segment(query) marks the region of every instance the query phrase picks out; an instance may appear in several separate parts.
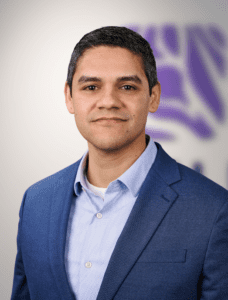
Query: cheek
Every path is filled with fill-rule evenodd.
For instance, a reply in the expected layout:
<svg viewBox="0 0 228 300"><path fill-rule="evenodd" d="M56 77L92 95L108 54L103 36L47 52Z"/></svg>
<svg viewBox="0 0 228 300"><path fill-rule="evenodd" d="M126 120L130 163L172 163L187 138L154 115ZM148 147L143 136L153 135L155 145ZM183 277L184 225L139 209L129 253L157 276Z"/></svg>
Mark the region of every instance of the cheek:
<svg viewBox="0 0 228 300"><path fill-rule="evenodd" d="M86 114L86 109L87 109L85 104L82 104L85 102L81 101L74 101L74 112L75 118L80 119L84 119L84 118Z"/></svg>
<svg viewBox="0 0 228 300"><path fill-rule="evenodd" d="M137 105L139 106L135 107L133 117L137 122L137 123L144 124L146 123L149 110L148 105L144 104L145 105Z"/></svg>
<svg viewBox="0 0 228 300"><path fill-rule="evenodd" d="M75 123L78 130L83 137L84 137L85 139L88 134L88 128L83 115L79 112L76 112L74 116L75 120Z"/></svg>
<svg viewBox="0 0 228 300"><path fill-rule="evenodd" d="M80 126L82 126L83 123L85 123L85 113L83 107L82 107L79 105L75 104L74 109L74 116L77 127Z"/></svg>
<svg viewBox="0 0 228 300"><path fill-rule="evenodd" d="M80 111L76 110L74 115L75 121L77 126L83 126L83 123L85 127L85 118L84 114Z"/></svg>
<svg viewBox="0 0 228 300"><path fill-rule="evenodd" d="M88 132L90 125L89 121L90 113L90 107L82 103L85 103L82 101L76 101L78 102L74 102L74 116L76 125L81 134L86 134L84 133Z"/></svg>

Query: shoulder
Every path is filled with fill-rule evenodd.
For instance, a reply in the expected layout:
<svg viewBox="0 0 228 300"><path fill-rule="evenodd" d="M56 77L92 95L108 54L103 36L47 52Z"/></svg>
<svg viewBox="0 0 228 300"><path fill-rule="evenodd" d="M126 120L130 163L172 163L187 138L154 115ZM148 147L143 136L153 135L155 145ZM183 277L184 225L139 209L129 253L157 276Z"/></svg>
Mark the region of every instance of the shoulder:
<svg viewBox="0 0 228 300"><path fill-rule="evenodd" d="M214 191L218 193L223 193L227 195L228 195L228 191L224 188L207 177L198 172L197 172L190 168L177 162L177 163L180 173L183 183L186 184L188 183L191 187L200 188L208 188L206 189L210 192Z"/></svg>
<svg viewBox="0 0 228 300"><path fill-rule="evenodd" d="M80 161L79 159L78 161L55 173L37 182L32 185L26 190L25 194L31 195L39 193L46 193L50 192L57 187L60 187L69 181L73 180L75 178Z"/></svg>
<svg viewBox="0 0 228 300"><path fill-rule="evenodd" d="M67 167L37 182L29 187L25 192L22 201L19 214L20 218L23 214L26 206L26 211L33 215L34 212L39 213L37 212L42 212L42 214L49 209L53 199L60 196L65 194L71 188L73 189L75 179L80 160L74 163Z"/></svg>
<svg viewBox="0 0 228 300"><path fill-rule="evenodd" d="M228 191L224 188L218 184L211 180L205 176L188 167L177 162L166 153L163 149L160 144L156 143L158 150L158 155L157 155L154 168L159 175L179 194L192 196L197 198L201 196L211 198L215 197L224 199L228 202Z"/></svg>
<svg viewBox="0 0 228 300"><path fill-rule="evenodd" d="M173 185L174 189L180 194L190 199L199 201L199 199L206 205L213 202L213 206L219 206L219 207L228 202L228 191L224 188L218 184L201 174L179 163L177 163L180 174L181 180Z"/></svg>

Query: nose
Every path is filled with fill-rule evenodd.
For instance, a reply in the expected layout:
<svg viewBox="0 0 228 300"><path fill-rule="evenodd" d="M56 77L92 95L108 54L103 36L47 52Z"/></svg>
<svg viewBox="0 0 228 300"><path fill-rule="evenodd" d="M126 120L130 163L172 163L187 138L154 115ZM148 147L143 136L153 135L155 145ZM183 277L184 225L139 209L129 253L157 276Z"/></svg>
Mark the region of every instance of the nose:
<svg viewBox="0 0 228 300"><path fill-rule="evenodd" d="M97 107L100 109L104 108L107 109L113 109L113 108L117 109L121 107L121 102L118 96L118 94L113 87L106 87L100 95L99 99L97 102Z"/></svg>

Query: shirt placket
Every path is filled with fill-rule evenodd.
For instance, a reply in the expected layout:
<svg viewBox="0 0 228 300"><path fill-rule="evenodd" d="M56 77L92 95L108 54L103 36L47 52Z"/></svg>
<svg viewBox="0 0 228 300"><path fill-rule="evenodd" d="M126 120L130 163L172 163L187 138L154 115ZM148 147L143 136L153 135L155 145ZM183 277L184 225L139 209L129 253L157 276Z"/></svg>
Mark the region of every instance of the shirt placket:
<svg viewBox="0 0 228 300"><path fill-rule="evenodd" d="M97 232L102 233L102 229L98 223L98 222L102 222L103 215L102 214L102 210L104 206L103 200L97 196L87 189L83 188L86 198L88 204L93 207L93 213L91 213L91 219L88 226L87 236L86 236L83 247L83 251L81 259L80 270L80 275L79 294L81 289L84 293L88 281L91 285L94 280L94 276L99 277L100 270L96 268L98 268L99 263L93 259L93 251L91 245L95 246L95 248L99 248L96 242L100 243L99 242L99 237L95 236Z"/></svg>

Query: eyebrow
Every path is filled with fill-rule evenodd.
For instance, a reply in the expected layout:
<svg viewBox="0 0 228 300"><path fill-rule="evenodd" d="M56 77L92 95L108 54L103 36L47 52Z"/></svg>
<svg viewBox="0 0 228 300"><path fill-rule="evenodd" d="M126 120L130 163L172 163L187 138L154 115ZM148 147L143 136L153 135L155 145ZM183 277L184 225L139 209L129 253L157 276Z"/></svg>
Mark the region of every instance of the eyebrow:
<svg viewBox="0 0 228 300"><path fill-rule="evenodd" d="M81 76L78 81L78 83L93 82L101 82L101 78L95 77L93 77Z"/></svg>
<svg viewBox="0 0 228 300"><path fill-rule="evenodd" d="M130 75L132 76L128 76L118 77L117 80L118 82L129 81L136 82L134 83L142 84L142 82L140 78L136 75Z"/></svg>
<svg viewBox="0 0 228 300"><path fill-rule="evenodd" d="M133 75L129 76L125 76L119 77L117 78L117 82L130 81L140 84L142 84L142 80L136 75ZM101 78L97 77L91 77L85 76L81 76L78 81L78 83L93 82L101 82L102 80Z"/></svg>

